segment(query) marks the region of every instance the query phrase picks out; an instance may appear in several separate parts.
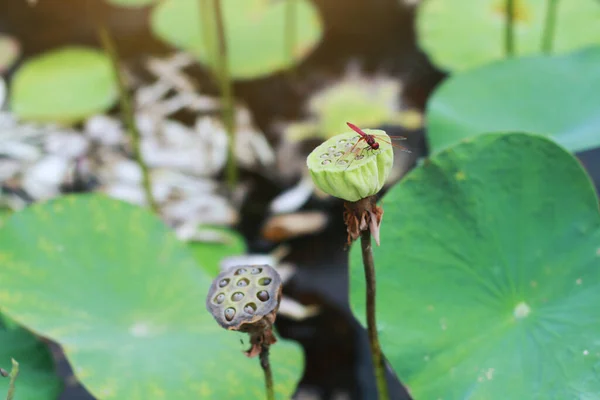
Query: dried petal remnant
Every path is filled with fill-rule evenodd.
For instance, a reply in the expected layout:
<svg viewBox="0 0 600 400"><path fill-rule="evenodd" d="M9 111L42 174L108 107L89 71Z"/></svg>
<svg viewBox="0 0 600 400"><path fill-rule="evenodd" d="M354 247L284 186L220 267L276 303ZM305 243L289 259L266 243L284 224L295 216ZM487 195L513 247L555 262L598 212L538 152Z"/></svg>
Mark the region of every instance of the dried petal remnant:
<svg viewBox="0 0 600 400"><path fill-rule="evenodd" d="M376 196L371 196L356 202L345 202L344 220L346 225L348 234L347 243L348 246L360 236L361 231L370 230L373 237L377 245L380 246L380 237L379 232L384 210L376 204Z"/></svg>

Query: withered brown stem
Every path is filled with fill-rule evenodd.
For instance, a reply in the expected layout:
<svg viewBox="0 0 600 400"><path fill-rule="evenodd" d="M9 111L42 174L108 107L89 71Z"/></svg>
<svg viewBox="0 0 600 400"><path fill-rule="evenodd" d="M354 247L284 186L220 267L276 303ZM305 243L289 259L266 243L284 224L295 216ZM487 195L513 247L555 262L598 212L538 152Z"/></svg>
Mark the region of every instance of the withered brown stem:
<svg viewBox="0 0 600 400"><path fill-rule="evenodd" d="M263 343L262 348L260 354L260 363L264 373L265 377L265 381L267 396L267 400L275 400L274 394L273 379L269 358L270 344Z"/></svg>
<svg viewBox="0 0 600 400"><path fill-rule="evenodd" d="M372 359L379 397L379 400L389 400L388 389L385 376L385 368L377 331L376 318L376 280L371 241L371 234L370 230L363 230L361 233L361 242L362 256L365 273L366 285L366 307L367 327Z"/></svg>
<svg viewBox="0 0 600 400"><path fill-rule="evenodd" d="M277 342L277 340L272 331L272 320L268 319L268 315L265 318L253 324L245 324L240 330L240 331L249 333L251 347L244 353L251 358L260 354L264 346L269 346Z"/></svg>
<svg viewBox="0 0 600 400"><path fill-rule="evenodd" d="M260 364L265 376L265 381L267 396L267 400L274 400L273 378L269 358L270 346L277 341L272 329L276 314L276 309L275 311L256 323L248 325L241 329L241 330L249 333L251 347L244 353L249 357L254 357L259 354Z"/></svg>
<svg viewBox="0 0 600 400"><path fill-rule="evenodd" d="M385 376L385 368L377 331L376 318L376 282L374 262L372 251L371 237L373 236L379 246L379 230L383 214L383 209L377 205L377 196L370 196L355 202L345 202L344 220L346 224L348 234L347 247L360 236L363 263L364 267L366 284L366 310L367 328L379 400L390 400Z"/></svg>

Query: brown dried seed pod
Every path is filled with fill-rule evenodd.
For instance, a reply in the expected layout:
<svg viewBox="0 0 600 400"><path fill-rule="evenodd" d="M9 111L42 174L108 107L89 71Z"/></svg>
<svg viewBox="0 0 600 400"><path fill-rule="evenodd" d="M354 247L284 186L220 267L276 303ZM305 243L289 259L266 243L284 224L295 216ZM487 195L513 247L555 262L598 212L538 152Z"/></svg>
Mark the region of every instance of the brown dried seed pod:
<svg viewBox="0 0 600 400"><path fill-rule="evenodd" d="M220 274L213 282L207 295L206 306L217 322L225 329L250 332L261 326L271 326L275 319L281 298L282 286L282 281L277 271L268 265L244 265L230 268Z"/></svg>

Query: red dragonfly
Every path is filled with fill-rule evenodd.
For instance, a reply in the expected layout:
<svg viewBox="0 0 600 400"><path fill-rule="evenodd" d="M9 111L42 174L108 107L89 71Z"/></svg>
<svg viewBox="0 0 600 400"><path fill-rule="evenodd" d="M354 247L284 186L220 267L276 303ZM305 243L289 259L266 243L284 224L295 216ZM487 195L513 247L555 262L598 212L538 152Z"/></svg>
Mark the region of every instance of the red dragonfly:
<svg viewBox="0 0 600 400"><path fill-rule="evenodd" d="M402 146L392 143L391 140L404 140L407 138L400 136L388 136L368 134L352 123L347 122L347 125L359 135L350 139L341 139L334 145L328 148L326 153L321 154L322 164L326 165L334 162L339 165L346 165L346 169L352 164L354 160L360 160L364 158L363 152L368 151L377 151L380 147L379 141L384 142L401 150L410 153L410 150ZM363 140L367 145L363 147L357 147ZM350 160L346 157L351 153L355 156Z"/></svg>
<svg viewBox="0 0 600 400"><path fill-rule="evenodd" d="M347 140L343 139L335 146L329 148L329 152L322 155L321 158L326 158L321 163L326 164L332 162L331 156L338 158L336 164L343 165L347 164L346 169L351 165L354 160L359 160L364 158L363 152L368 151L376 151L380 149L380 144L378 141L384 142L407 152L411 151L402 146L392 143L391 140L404 140L407 138L400 136L391 136L387 137L378 135L367 134L355 125L351 123L347 122L348 126L359 135L358 140L354 139ZM350 153L355 155L350 161L346 158ZM362 147L358 147L362 140L368 145ZM347 151L342 151L338 146L348 149Z"/></svg>
<svg viewBox="0 0 600 400"><path fill-rule="evenodd" d="M390 136L389 135L390 141L383 136L379 136L368 134L363 131L355 125L347 121L347 125L354 131L360 135L360 139L356 143L354 146L358 145L363 139L372 150L379 150L379 143L376 141L378 140L382 141L400 149L406 152L411 152L406 147L395 144L392 142L390 140L406 140L406 138L402 136ZM366 147L362 150L369 148Z"/></svg>

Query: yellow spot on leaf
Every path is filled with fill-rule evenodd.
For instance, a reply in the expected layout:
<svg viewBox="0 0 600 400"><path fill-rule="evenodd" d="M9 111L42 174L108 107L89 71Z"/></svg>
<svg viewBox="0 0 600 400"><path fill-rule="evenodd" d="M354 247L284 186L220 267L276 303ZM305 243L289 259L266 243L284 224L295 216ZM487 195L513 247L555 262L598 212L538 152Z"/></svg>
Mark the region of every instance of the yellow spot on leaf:
<svg viewBox="0 0 600 400"><path fill-rule="evenodd" d="M150 390L152 394L152 398L158 399L159 398L165 398L166 392L159 386L154 383L150 388Z"/></svg>
<svg viewBox="0 0 600 400"><path fill-rule="evenodd" d="M32 209L34 214L42 221L46 222L49 218L48 213L45 212L44 208L40 205L30 208Z"/></svg>
<svg viewBox="0 0 600 400"><path fill-rule="evenodd" d="M0 264L2 264L10 262L12 255L8 253L4 252L0 252Z"/></svg>
<svg viewBox="0 0 600 400"><path fill-rule="evenodd" d="M531 13L525 4L523 0L515 0L513 7L513 18L515 22L527 23L527 22L531 21ZM494 12L500 15L504 18L508 18L508 11L507 2L503 0L498 0L497 4L494 7Z"/></svg>
<svg viewBox="0 0 600 400"><path fill-rule="evenodd" d="M198 392L200 394L201 398L209 398L212 396L213 392L209 386L207 382L204 381L200 383L200 384Z"/></svg>
<svg viewBox="0 0 600 400"><path fill-rule="evenodd" d="M460 171L455 174L455 179L459 181L463 181L466 180L466 176L464 172L462 171Z"/></svg>
<svg viewBox="0 0 600 400"><path fill-rule="evenodd" d="M48 239L45 237L38 237L37 246L39 250L43 253L48 256L54 256L56 252L56 248L54 244Z"/></svg>

